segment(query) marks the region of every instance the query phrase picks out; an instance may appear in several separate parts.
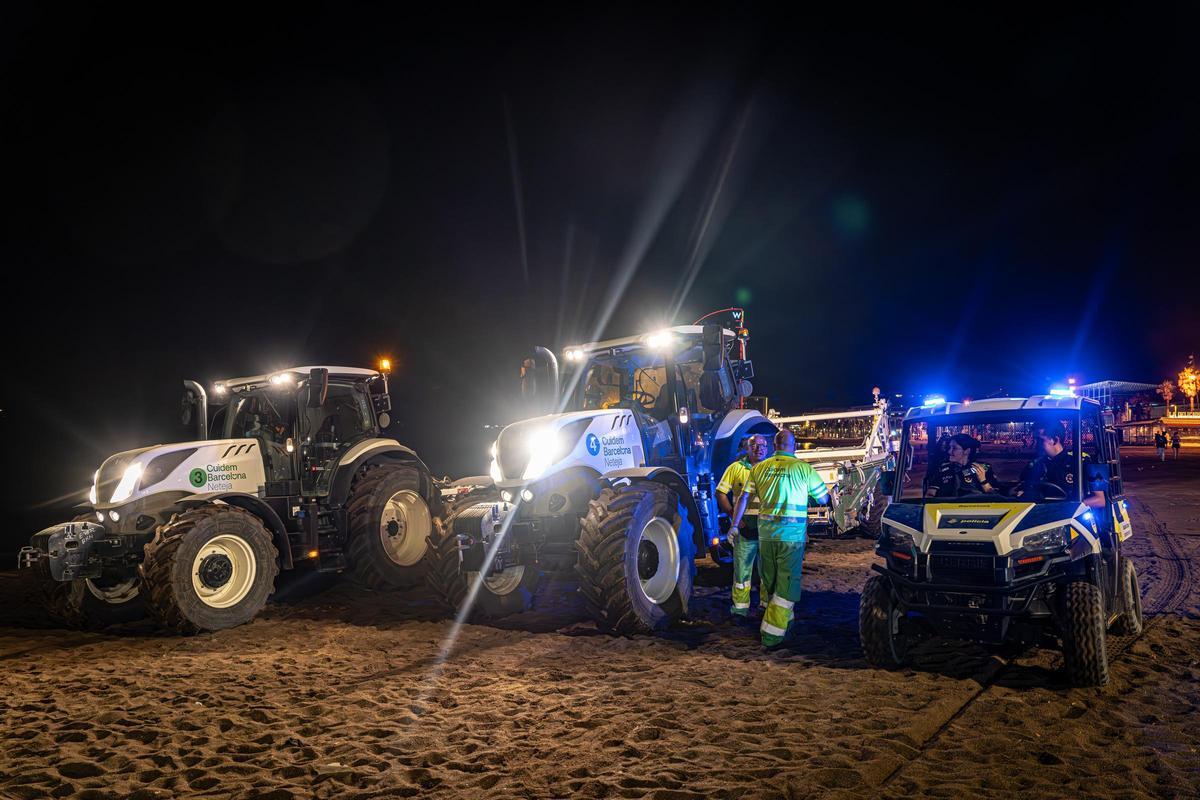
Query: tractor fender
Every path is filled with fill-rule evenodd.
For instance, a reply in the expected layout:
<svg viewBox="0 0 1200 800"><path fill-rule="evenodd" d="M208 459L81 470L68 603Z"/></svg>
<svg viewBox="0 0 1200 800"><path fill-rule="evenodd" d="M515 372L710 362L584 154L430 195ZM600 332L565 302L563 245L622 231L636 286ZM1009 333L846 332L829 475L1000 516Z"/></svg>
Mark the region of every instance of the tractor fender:
<svg viewBox="0 0 1200 800"><path fill-rule="evenodd" d="M279 553L281 568L290 570L294 566L290 543L284 523L270 505L257 496L240 492L211 492L207 493L188 495L174 503L180 508L189 509L217 501L246 510L260 519L272 533L274 543Z"/></svg>
<svg viewBox="0 0 1200 800"><path fill-rule="evenodd" d="M623 481L632 481L648 480L662 483L674 489L684 502L689 521L693 527L693 537L698 553L706 552L706 535L699 510L692 493L680 474L668 467L659 466L622 469L604 473L602 478L610 485Z"/></svg>
<svg viewBox="0 0 1200 800"><path fill-rule="evenodd" d="M338 463L331 485L330 502L334 505L344 505L348 498L353 480L361 468L369 465L395 463L408 463L416 466L421 475L422 481L421 492L426 502L432 502L434 491L434 484L430 470L413 450L392 439L375 438L361 442L350 449Z"/></svg>
<svg viewBox="0 0 1200 800"><path fill-rule="evenodd" d="M715 480L719 480L725 470L735 459L741 439L752 434L761 434L767 437L769 445L778 428L759 412L751 410L736 409L725 414L714 435L712 471Z"/></svg>

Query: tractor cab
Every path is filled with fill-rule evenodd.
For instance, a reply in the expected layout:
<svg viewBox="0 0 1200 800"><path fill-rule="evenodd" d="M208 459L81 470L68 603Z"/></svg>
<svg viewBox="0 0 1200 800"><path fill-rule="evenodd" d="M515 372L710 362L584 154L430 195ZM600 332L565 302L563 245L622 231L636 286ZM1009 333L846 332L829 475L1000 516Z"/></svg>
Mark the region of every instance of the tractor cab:
<svg viewBox="0 0 1200 800"><path fill-rule="evenodd" d="M647 463L670 466L681 472L696 472L695 463L688 468L689 461L708 465L711 460L704 452L712 446L713 435L724 415L740 406L742 397L750 391L748 380L752 375L752 363L740 355L739 334L716 325L679 326L645 335L592 343L567 348L565 356L568 366L577 365L567 407L580 412L627 408L639 422Z"/></svg>
<svg viewBox="0 0 1200 800"><path fill-rule="evenodd" d="M352 367L296 367L274 373L219 381L213 389L217 398L224 401L216 410L208 427L213 439L254 439L260 446L266 477L267 495L287 495L322 496L330 493L330 478L344 455L358 444L377 437L390 422L391 405L386 372Z"/></svg>

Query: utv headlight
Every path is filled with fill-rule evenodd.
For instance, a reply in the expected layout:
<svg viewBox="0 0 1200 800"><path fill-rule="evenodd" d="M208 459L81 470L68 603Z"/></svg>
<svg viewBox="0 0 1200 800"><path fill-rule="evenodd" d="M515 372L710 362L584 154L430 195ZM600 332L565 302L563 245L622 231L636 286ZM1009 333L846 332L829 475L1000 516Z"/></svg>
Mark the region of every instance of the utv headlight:
<svg viewBox="0 0 1200 800"><path fill-rule="evenodd" d="M121 479L113 493L110 499L110 503L118 503L128 499L132 494L142 473L144 467L139 463L135 463L128 466L124 472Z"/></svg>
<svg viewBox="0 0 1200 800"><path fill-rule="evenodd" d="M1057 550L1065 548L1070 538L1070 525L1054 528L1027 535L1021 540L1021 547L1026 550Z"/></svg>
<svg viewBox="0 0 1200 800"><path fill-rule="evenodd" d="M883 531L887 546L893 549L904 549L915 548L915 541L912 535L906 532L901 531L889 525L883 525Z"/></svg>

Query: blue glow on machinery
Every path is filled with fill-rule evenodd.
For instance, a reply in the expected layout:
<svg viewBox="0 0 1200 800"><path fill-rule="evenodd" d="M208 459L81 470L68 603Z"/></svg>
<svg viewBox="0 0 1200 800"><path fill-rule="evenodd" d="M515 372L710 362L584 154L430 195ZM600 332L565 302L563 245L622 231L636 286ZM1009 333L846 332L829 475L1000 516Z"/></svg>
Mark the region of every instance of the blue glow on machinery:
<svg viewBox="0 0 1200 800"><path fill-rule="evenodd" d="M1049 391L1051 396L1058 397L1074 397L1076 396L1072 388L1052 387Z"/></svg>
<svg viewBox="0 0 1200 800"><path fill-rule="evenodd" d="M946 401L944 397L940 395L928 395L924 400L922 405L925 407L935 407L945 405Z"/></svg>

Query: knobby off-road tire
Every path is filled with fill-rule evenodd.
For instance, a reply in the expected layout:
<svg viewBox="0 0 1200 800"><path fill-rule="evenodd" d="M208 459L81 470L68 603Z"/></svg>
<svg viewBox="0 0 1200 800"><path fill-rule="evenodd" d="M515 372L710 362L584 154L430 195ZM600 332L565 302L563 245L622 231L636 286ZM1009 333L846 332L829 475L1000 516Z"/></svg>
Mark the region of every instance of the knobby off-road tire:
<svg viewBox="0 0 1200 800"><path fill-rule="evenodd" d="M145 557L140 567L143 594L147 597L149 612L164 628L183 634L221 630L248 622L261 610L274 590L274 580L278 572L278 554L268 530L256 516L240 508L212 503L175 514L169 522L159 527L154 538L145 550Z"/></svg>
<svg viewBox="0 0 1200 800"><path fill-rule="evenodd" d="M82 630L101 630L110 626L139 621L147 615L136 574L124 579L81 579L70 581L57 581L50 575L48 558L39 558L32 569L38 597L50 617L58 623L70 628ZM95 522L93 513L74 517L73 522Z"/></svg>
<svg viewBox="0 0 1200 800"><path fill-rule="evenodd" d="M387 590L421 585L423 578L422 560L425 556L432 527L432 513L424 494L421 473L414 465L398 464L369 467L352 485L347 507L349 532L347 554L353 578L368 589Z"/></svg>
<svg viewBox="0 0 1200 800"><path fill-rule="evenodd" d="M581 524L577 570L580 576L580 589L589 612L602 630L624 635L652 632L686 615L695 574L695 544L692 524L688 521L686 508L674 490L657 482L641 481L601 491L600 497L589 503L589 509Z"/></svg>
<svg viewBox="0 0 1200 800"><path fill-rule="evenodd" d="M1106 618L1103 593L1100 587L1088 581L1077 580L1067 583L1063 595L1063 646L1065 675L1071 684L1078 686L1101 686L1107 683L1109 674L1106 640Z"/></svg>
<svg viewBox="0 0 1200 800"><path fill-rule="evenodd" d="M470 492L446 504L440 514L434 518L426 553L422 563L426 586L440 605L453 616L465 611L467 621L483 621L529 611L542 573L533 565L512 567L481 579L479 573L463 571L455 533L455 523L459 518L470 519L469 529L473 535L477 529L482 534L483 526L490 517L488 506L503 505L495 489L491 487ZM471 593L477 583L477 589L472 600ZM471 608L466 608L469 599Z"/></svg>
<svg viewBox="0 0 1200 800"><path fill-rule="evenodd" d="M887 579L879 575L873 575L866 581L860 597L859 620L859 636L864 656L868 662L874 666L890 669L899 668L908 663L908 637L903 628L903 612L897 605Z"/></svg>
<svg viewBox="0 0 1200 800"><path fill-rule="evenodd" d="M1140 591L1135 565L1127 558L1122 558L1118 588L1121 612L1112 625L1112 632L1117 635L1139 636L1142 632L1144 624Z"/></svg>

